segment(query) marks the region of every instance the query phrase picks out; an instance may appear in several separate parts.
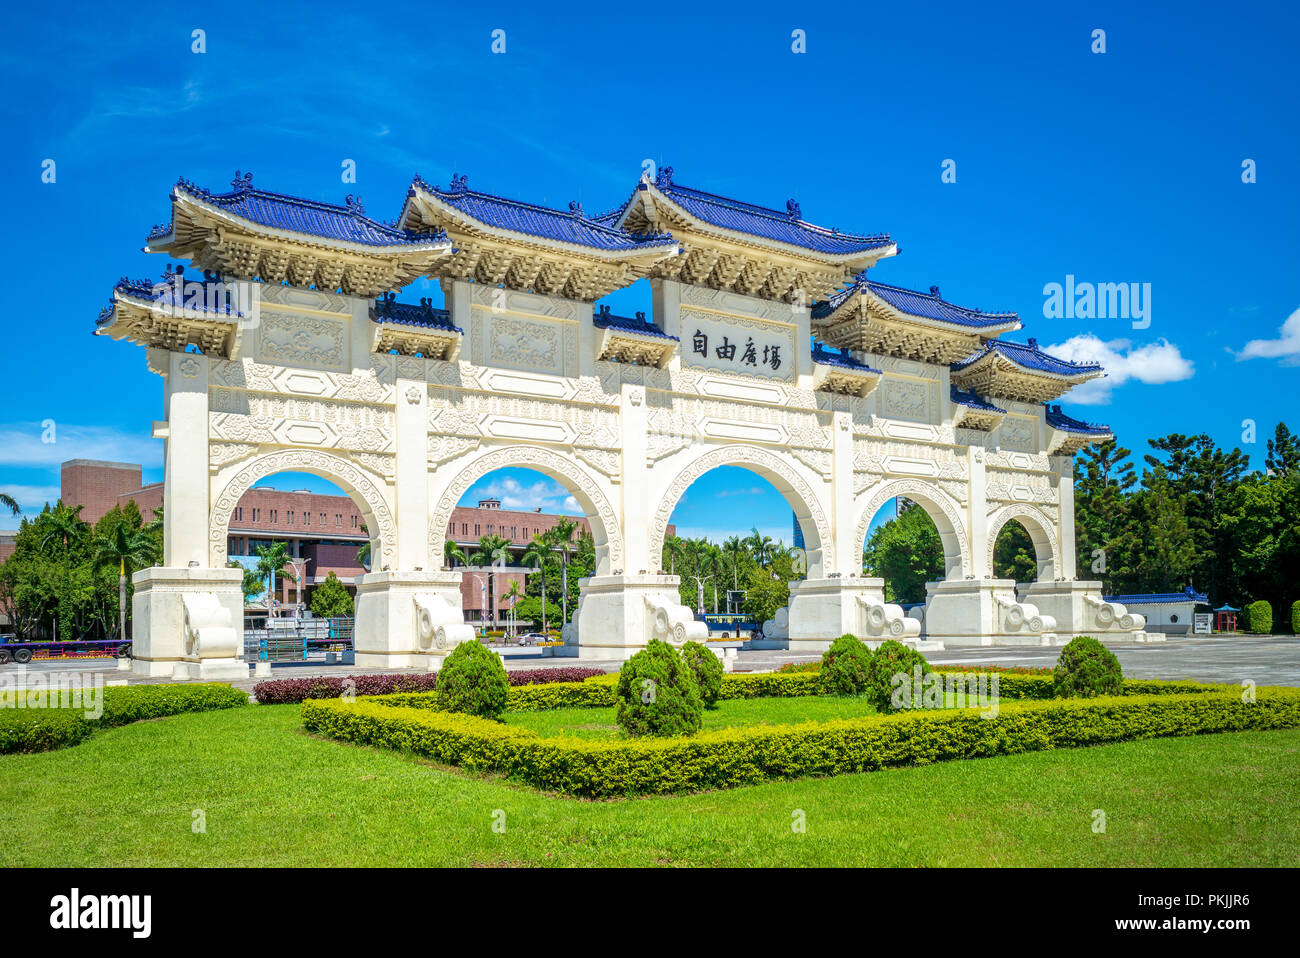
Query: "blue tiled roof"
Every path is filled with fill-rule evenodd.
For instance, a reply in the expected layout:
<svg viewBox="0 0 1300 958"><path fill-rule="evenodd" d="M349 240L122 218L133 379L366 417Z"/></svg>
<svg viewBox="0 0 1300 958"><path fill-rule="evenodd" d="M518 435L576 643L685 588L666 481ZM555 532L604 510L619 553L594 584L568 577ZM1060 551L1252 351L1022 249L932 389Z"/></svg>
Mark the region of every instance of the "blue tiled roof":
<svg viewBox="0 0 1300 958"><path fill-rule="evenodd" d="M593 325L601 329L612 328L666 340L679 341L678 337L667 334L645 318L644 312L638 312L635 318L629 318L611 314L608 306L601 306L597 313L593 315Z"/></svg>
<svg viewBox="0 0 1300 958"><path fill-rule="evenodd" d="M215 275L205 273L203 280L183 280L180 302L176 308L192 312L206 312L218 316L242 318L243 314L227 301L224 288L218 285L220 281ZM113 286L113 296L122 295L151 302L157 302L169 296L174 299L176 291L175 278L183 275L184 267L179 265L174 273L169 269L163 273L162 279L155 281L123 277ZM96 321L97 328L110 322L115 312L115 306L110 298L110 305L102 310ZM201 301L193 295L195 284L203 286L204 294Z"/></svg>
<svg viewBox="0 0 1300 958"><path fill-rule="evenodd" d="M421 299L419 304L400 303L396 301L393 293L389 293L377 299L371 313L373 321L377 323L395 323L464 334L462 330L451 322L449 310L432 307L430 298Z"/></svg>
<svg viewBox="0 0 1300 958"><path fill-rule="evenodd" d="M413 196L417 190L433 196L472 219L489 226L522 234L607 251L627 251L650 250L674 246L673 238L666 234L636 235L615 226L605 218L598 220L586 217L579 203L571 203L569 212L562 211L471 190L467 186L467 177L453 175L451 186L445 190L430 184L417 175L408 193Z"/></svg>
<svg viewBox="0 0 1300 958"><path fill-rule="evenodd" d="M824 365L837 367L880 375L881 371L871 367L867 364L854 359L846 354L830 350L820 344L814 344L812 351L812 360L816 363Z"/></svg>
<svg viewBox="0 0 1300 958"><path fill-rule="evenodd" d="M902 313L957 325L972 327L1002 326L1020 322L1016 312L986 312L978 309L959 306L942 300L937 286L931 287L930 294L867 280L864 275L858 277L853 285L839 291L827 301L814 306L812 312L813 318L823 318L832 314L852 295L866 291L882 299Z"/></svg>
<svg viewBox="0 0 1300 958"><path fill-rule="evenodd" d="M657 174L654 187L692 216L713 226L826 254L843 255L872 251L890 246L892 242L888 234L856 235L814 225L803 220L798 203L790 199L785 212L723 197L673 183L672 167L661 167ZM647 189L644 181L637 189Z"/></svg>
<svg viewBox="0 0 1300 958"><path fill-rule="evenodd" d="M956 404L983 411L1005 414L1006 410L999 408L981 397L973 391L963 391L953 384L950 388L951 400Z"/></svg>
<svg viewBox="0 0 1300 958"><path fill-rule="evenodd" d="M1064 414L1059 405L1047 404L1045 408L1045 418L1048 425L1056 429L1067 432L1094 435L1108 435L1112 432L1107 425L1089 423L1084 421L1075 419Z"/></svg>
<svg viewBox="0 0 1300 958"><path fill-rule="evenodd" d="M1181 593L1139 594L1108 596L1103 597L1105 601L1117 603L1124 605L1139 604L1145 604L1149 605L1182 603L1191 601L1200 604L1209 604L1207 595L1193 591L1190 586Z"/></svg>
<svg viewBox="0 0 1300 958"><path fill-rule="evenodd" d="M181 178L174 191L184 193L225 212L265 227L375 247L392 247L425 245L447 240L442 231L417 233L379 222L367 217L359 199L349 196L343 206L294 197L253 188L251 172L242 176L237 172L230 192L214 193ZM171 234L172 225L159 225L149 234L149 242Z"/></svg>
<svg viewBox="0 0 1300 958"><path fill-rule="evenodd" d="M970 356L951 366L952 371L961 371L995 352L1024 368L1065 377L1102 372L1100 364L1069 362L1042 352L1038 347L1036 339L1032 338L1025 344L1004 340L991 340Z"/></svg>

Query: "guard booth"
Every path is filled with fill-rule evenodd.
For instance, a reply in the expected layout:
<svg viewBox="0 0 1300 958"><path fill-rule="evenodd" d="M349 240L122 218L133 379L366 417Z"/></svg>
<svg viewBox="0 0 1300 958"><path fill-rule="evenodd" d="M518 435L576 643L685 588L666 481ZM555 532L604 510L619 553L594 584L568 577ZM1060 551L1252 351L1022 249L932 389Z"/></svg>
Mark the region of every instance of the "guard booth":
<svg viewBox="0 0 1300 958"><path fill-rule="evenodd" d="M1214 610L1215 618L1215 632L1234 633L1238 632L1237 615L1241 610L1226 604Z"/></svg>

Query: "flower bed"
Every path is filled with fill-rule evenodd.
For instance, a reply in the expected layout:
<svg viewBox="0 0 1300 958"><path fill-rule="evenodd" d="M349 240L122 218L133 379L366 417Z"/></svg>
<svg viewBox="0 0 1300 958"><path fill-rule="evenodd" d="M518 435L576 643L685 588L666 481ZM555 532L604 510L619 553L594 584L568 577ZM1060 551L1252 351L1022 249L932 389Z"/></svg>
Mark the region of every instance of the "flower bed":
<svg viewBox="0 0 1300 958"><path fill-rule="evenodd" d="M306 701L302 717L307 730L355 743L398 748L471 771L499 773L549 791L594 798L735 787L769 780L844 774L941 761L1157 737L1300 726L1300 689L1260 688L1253 703L1236 692L1217 691L1025 702L1004 706L991 718L976 709L921 711L857 719L719 730L682 738L601 742L568 737L543 737L532 731L474 717L374 699Z"/></svg>
<svg viewBox="0 0 1300 958"><path fill-rule="evenodd" d="M432 692L436 687L437 673L407 673L346 676L326 676L271 680L259 683L252 690L259 704L296 704L311 698L337 698L347 689L357 696L389 695L399 693ZM582 667L563 667L547 669L525 669L506 672L511 686L524 686L536 684L580 682L587 678L606 674L601 669Z"/></svg>

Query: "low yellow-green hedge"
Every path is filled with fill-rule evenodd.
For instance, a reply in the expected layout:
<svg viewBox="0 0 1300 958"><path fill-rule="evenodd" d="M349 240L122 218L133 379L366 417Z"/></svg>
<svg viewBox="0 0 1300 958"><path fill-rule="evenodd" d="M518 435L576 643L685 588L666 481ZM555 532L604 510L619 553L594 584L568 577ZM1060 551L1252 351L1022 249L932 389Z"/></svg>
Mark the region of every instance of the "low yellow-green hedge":
<svg viewBox="0 0 1300 958"><path fill-rule="evenodd" d="M596 741L561 736L545 737L529 730L469 716L381 703L377 700L308 700L301 709L308 730L352 742L407 750L466 770L502 773L542 789L592 798L734 787L771 780L861 772L906 765L1156 737L1300 726L1300 689L1260 688L1254 703L1245 703L1238 692L1192 693L1026 702L1002 706L995 717L985 718L978 709L909 712L847 720L727 729L676 739Z"/></svg>

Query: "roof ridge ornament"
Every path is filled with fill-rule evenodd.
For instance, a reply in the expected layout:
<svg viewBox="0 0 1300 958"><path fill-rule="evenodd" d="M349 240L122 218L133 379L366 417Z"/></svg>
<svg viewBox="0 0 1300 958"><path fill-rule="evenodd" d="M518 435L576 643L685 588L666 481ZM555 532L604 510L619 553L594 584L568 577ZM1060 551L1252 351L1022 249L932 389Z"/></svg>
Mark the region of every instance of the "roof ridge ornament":
<svg viewBox="0 0 1300 958"><path fill-rule="evenodd" d="M1030 348L1036 350L1038 349L1038 341L1036 337L1029 337L1027 341Z"/></svg>
<svg viewBox="0 0 1300 958"><path fill-rule="evenodd" d="M657 171L655 181L655 186L661 189L673 185L673 177L674 171L672 166L662 166Z"/></svg>
<svg viewBox="0 0 1300 958"><path fill-rule="evenodd" d="M787 199L786 208L790 219L797 221L802 220L800 204L793 198Z"/></svg>
<svg viewBox="0 0 1300 958"><path fill-rule="evenodd" d="M237 169L234 178L231 182L234 192L240 193L250 189L253 176L252 172L248 172L241 175L241 171Z"/></svg>
<svg viewBox="0 0 1300 958"><path fill-rule="evenodd" d="M569 201L568 207L571 215L580 219L585 218L585 216L582 205L580 200Z"/></svg>
<svg viewBox="0 0 1300 958"><path fill-rule="evenodd" d="M929 288L930 295L937 300L941 299L940 291L940 287L936 285L931 285Z"/></svg>
<svg viewBox="0 0 1300 958"><path fill-rule="evenodd" d="M448 192L453 193L464 192L468 191L467 180L467 175L461 175L453 172Z"/></svg>
<svg viewBox="0 0 1300 958"><path fill-rule="evenodd" d="M345 198L345 203L349 210L358 215L365 216L365 209L359 196L352 194L348 194Z"/></svg>

